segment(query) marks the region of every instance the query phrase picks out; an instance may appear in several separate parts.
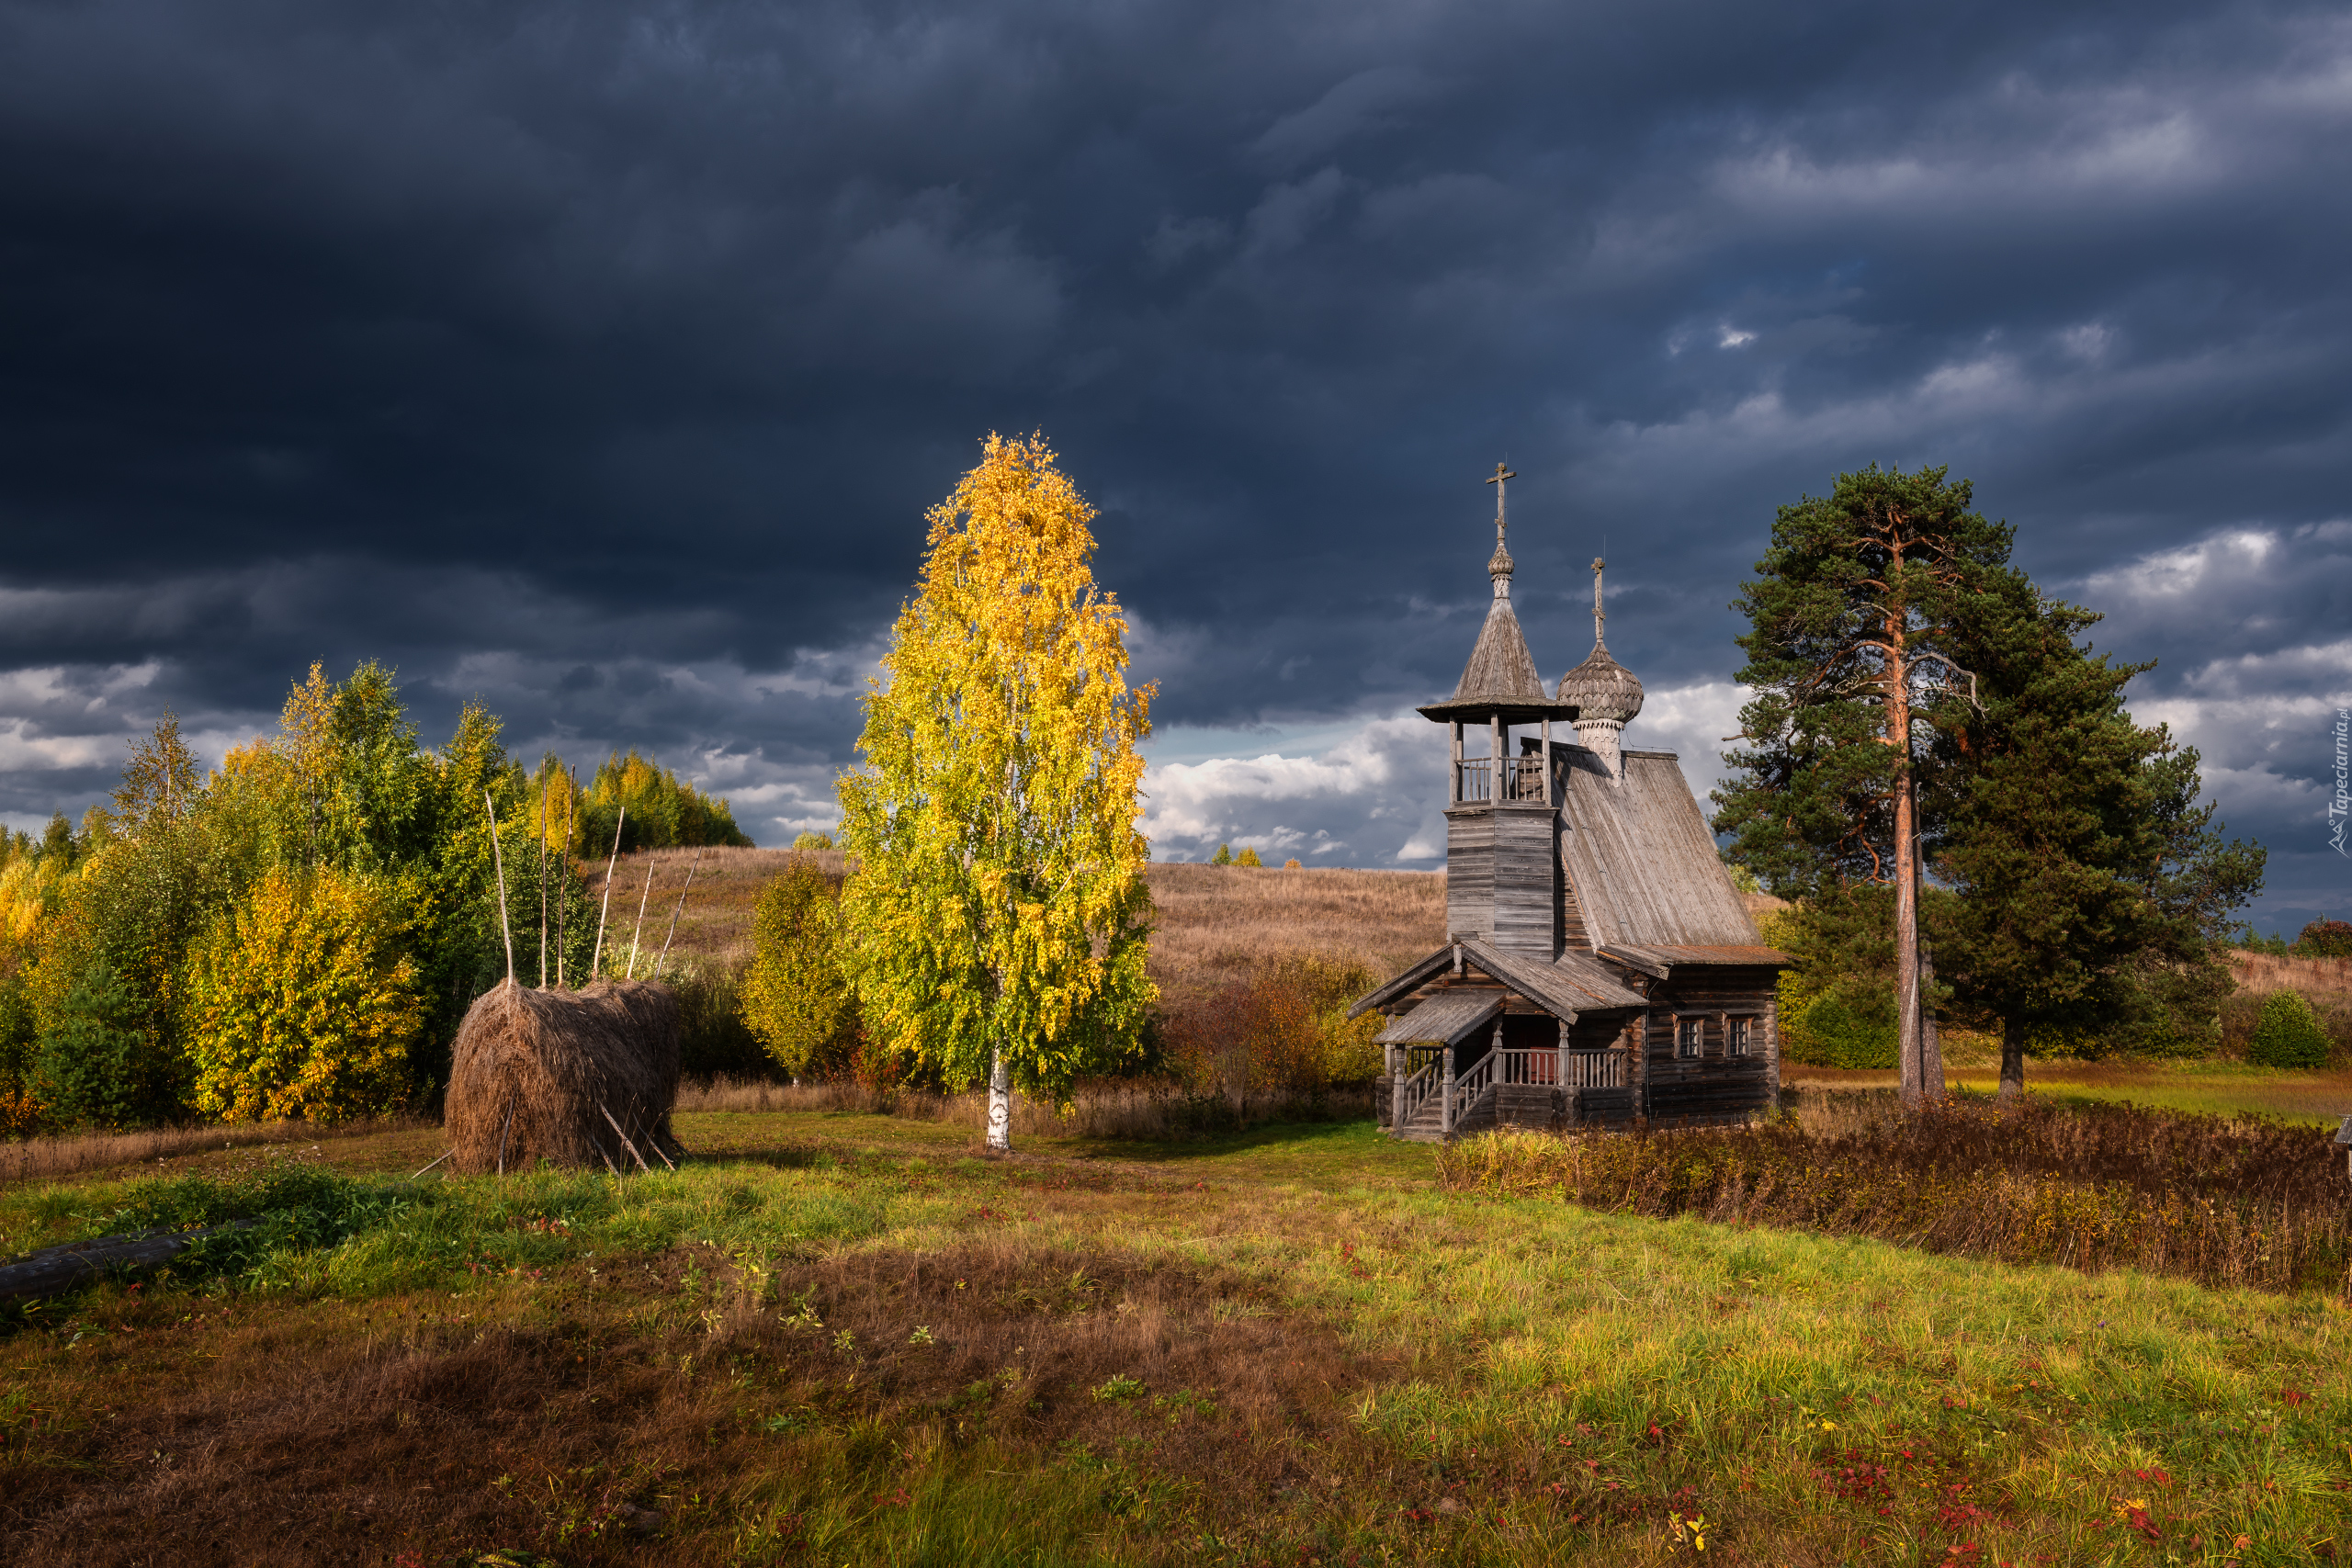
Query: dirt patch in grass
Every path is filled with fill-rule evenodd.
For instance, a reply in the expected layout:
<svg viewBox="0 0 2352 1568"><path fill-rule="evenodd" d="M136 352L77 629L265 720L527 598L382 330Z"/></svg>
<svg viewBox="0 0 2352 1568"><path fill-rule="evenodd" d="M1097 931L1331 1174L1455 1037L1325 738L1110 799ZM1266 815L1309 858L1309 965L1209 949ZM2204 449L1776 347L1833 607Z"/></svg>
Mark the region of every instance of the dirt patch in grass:
<svg viewBox="0 0 2352 1568"><path fill-rule="evenodd" d="M1346 1399L1382 1374L1326 1325L1242 1274L1128 1254L980 1245L932 1254L873 1250L763 1270L700 1247L548 1280L537 1310L518 1318L500 1295L306 1303L99 1298L85 1303L82 1344L34 1333L8 1348L21 1366L0 1460L0 1558L57 1564L437 1562L458 1553L516 1545L568 1563L675 1562L726 1558L748 1513L797 1521L846 1498L877 1508L958 1462L1090 1467L1086 1484L1166 1492L1193 1518L1237 1520L1368 1455L1345 1419ZM40 1393L72 1378L73 1405Z"/></svg>

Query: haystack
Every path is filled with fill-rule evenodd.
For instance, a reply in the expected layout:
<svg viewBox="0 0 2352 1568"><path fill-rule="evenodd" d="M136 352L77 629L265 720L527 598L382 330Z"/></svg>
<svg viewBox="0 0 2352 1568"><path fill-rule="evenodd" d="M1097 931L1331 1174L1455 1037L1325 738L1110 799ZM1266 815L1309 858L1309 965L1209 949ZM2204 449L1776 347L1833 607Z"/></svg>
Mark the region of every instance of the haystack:
<svg viewBox="0 0 2352 1568"><path fill-rule="evenodd" d="M669 1124L679 1077L679 1007L672 989L654 982L601 982L578 991L527 990L510 979L474 1001L456 1038L445 1116L453 1169L474 1174L526 1169L543 1159L561 1168L629 1169L661 1164L679 1152Z"/></svg>

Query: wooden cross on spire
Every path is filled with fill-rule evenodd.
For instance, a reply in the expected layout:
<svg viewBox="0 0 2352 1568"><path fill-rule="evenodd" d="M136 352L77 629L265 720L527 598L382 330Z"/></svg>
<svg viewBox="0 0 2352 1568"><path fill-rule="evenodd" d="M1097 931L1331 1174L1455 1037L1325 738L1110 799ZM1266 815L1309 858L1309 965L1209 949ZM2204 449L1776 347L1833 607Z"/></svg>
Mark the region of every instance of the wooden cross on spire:
<svg viewBox="0 0 2352 1568"><path fill-rule="evenodd" d="M1497 523L1498 548L1503 545L1505 529L1505 492L1508 479L1517 477L1515 471L1509 470L1505 463L1498 462L1494 475L1484 481L1497 486L1498 495Z"/></svg>

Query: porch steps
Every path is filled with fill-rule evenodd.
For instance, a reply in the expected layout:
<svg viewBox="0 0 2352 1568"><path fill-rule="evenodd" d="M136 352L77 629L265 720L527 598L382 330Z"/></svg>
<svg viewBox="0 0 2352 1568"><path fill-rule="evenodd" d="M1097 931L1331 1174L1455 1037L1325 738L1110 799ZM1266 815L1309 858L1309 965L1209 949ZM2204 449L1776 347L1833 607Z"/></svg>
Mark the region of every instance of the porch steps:
<svg viewBox="0 0 2352 1568"><path fill-rule="evenodd" d="M1457 1137L1492 1130L1497 1123L1497 1091L1491 1084L1478 1092L1475 1099L1457 1110L1453 1134ZM1402 1140L1428 1143L1442 1142L1439 1096L1432 1094L1424 1100L1405 1122L1401 1134Z"/></svg>

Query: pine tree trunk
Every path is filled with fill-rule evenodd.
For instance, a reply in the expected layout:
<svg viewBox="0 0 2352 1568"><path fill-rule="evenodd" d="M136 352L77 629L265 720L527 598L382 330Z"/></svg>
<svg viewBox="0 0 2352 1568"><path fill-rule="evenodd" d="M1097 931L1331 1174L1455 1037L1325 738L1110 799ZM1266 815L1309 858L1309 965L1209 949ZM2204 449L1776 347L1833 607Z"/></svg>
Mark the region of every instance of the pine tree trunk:
<svg viewBox="0 0 2352 1568"><path fill-rule="evenodd" d="M1919 948L1920 1032L1923 1088L1928 1099L1941 1099L1946 1089L1937 1022L1932 1005L1934 969L1931 945L1923 942Z"/></svg>
<svg viewBox="0 0 2352 1568"><path fill-rule="evenodd" d="M2024 1090L2025 1030L2020 1021L2013 1018L2004 1020L1999 1095L2004 1101L2020 1100Z"/></svg>
<svg viewBox="0 0 2352 1568"><path fill-rule="evenodd" d="M1011 1092L1009 1070L1001 1046L993 1051L989 1078L986 1147L992 1153L1011 1153L1010 1129Z"/></svg>
<svg viewBox="0 0 2352 1568"><path fill-rule="evenodd" d="M1928 1091L1922 1071L1914 787L1909 763L1907 686L1900 663L1890 671L1889 730L1898 759L1894 825L1895 948L1899 1060L1902 1103L1916 1108Z"/></svg>

